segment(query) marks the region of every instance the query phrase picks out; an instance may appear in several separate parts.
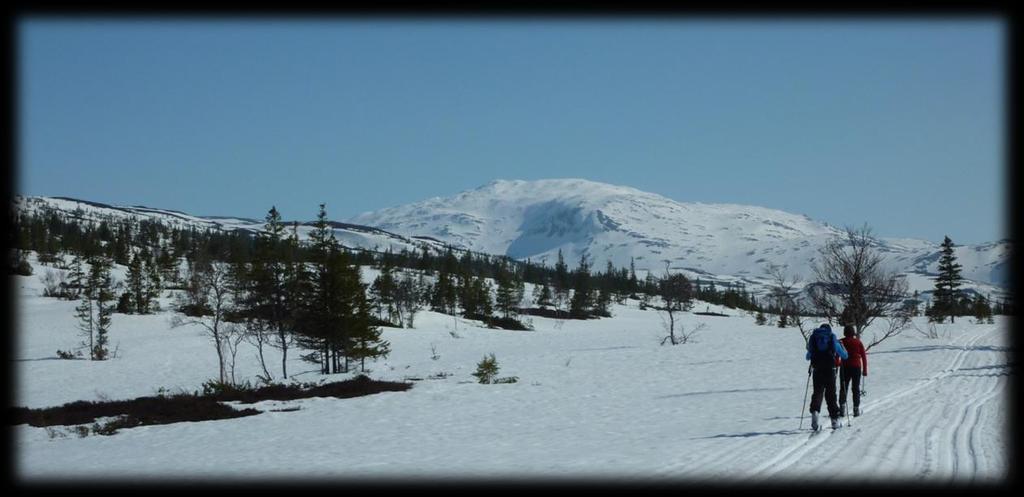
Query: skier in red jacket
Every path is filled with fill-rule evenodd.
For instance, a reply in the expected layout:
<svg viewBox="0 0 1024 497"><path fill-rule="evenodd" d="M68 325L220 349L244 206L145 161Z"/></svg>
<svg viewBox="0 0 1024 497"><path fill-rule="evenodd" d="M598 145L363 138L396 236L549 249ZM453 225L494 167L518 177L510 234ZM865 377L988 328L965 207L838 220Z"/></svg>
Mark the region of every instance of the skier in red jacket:
<svg viewBox="0 0 1024 497"><path fill-rule="evenodd" d="M856 336L854 328L847 324L844 328L844 338L839 340L848 353L848 358L843 360L840 372L841 386L839 399L840 409L840 416L846 416L846 402L848 389L852 383L853 397L853 416L859 416L860 412L859 408L861 391L860 387L861 377L868 375L867 364L867 356L866 351L862 343Z"/></svg>

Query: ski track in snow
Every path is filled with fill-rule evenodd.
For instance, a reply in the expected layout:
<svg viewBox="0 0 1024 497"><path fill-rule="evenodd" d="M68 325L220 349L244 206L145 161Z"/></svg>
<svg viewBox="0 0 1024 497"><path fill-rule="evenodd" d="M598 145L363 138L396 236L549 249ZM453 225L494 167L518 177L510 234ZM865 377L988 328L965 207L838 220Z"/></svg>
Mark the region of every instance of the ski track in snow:
<svg viewBox="0 0 1024 497"><path fill-rule="evenodd" d="M899 476L924 479L937 474L947 475L950 482L973 482L980 478L996 479L1005 477L1005 473L992 471L1005 456L979 431L997 424L991 419L1001 408L992 401L1008 390L1005 374L957 374L965 370L998 368L998 361L1005 361L1006 354L978 354L978 346L997 333L998 329L993 328L978 334L958 336L951 344L958 348L953 355L938 363L934 374L872 401L867 395L862 400L862 416L855 419L843 419L841 428L833 430L828 427L827 410L823 407L824 427L817 433L808 431L809 420L805 420L803 429L779 430L745 434L732 443L725 443L694 461L683 461L667 465L654 473L660 477L712 480L726 476L746 483L779 478L820 478L836 480L853 475ZM774 450L775 455L745 472L741 469L750 458L773 452L771 446L778 439L777 435L797 440ZM821 461L837 460L840 451L848 455L841 459L859 462L827 473L821 472ZM913 468L912 474L907 474L908 464ZM850 459L849 452L858 455Z"/></svg>
<svg viewBox="0 0 1024 497"><path fill-rule="evenodd" d="M886 395L875 401L863 399L862 414L853 425L832 431L825 425L824 433L813 435L792 445L758 466L746 478L761 479L777 476L822 477L840 478L847 473L866 474L876 470L880 476L892 473L910 460L920 467L913 476L922 478L938 473L950 473L950 480L976 480L980 469L990 468L986 455L995 449L980 445L979 429L988 424L982 423L984 408L995 398L1006 391L1006 380L997 375L976 375L948 381L965 366L991 366L982 354L972 354L976 345L992 335L993 329L972 337L963 335L956 340L963 342L946 367L925 380ZM818 462L832 460L840 451L864 454L860 464L850 466L849 471L837 471L822 476ZM919 460L914 453L917 441L923 442L924 454ZM910 396L925 397L924 400L907 401Z"/></svg>

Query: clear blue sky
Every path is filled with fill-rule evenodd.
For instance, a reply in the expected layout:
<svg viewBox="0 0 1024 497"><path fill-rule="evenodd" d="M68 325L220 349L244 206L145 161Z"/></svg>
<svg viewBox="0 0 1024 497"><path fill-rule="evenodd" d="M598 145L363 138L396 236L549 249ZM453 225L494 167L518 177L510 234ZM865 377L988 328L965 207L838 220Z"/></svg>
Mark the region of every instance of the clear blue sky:
<svg viewBox="0 0 1024 497"><path fill-rule="evenodd" d="M19 193L178 209L194 214L260 217L275 203L286 219L313 219L319 202L327 202L330 218L345 219L360 212L456 193L498 179L583 178L638 188L677 200L753 204L803 214L839 226L869 223L879 235L974 243L1004 238L1004 23L997 19L783 21L456 19L366 20L68 19L22 18L19 24Z"/></svg>

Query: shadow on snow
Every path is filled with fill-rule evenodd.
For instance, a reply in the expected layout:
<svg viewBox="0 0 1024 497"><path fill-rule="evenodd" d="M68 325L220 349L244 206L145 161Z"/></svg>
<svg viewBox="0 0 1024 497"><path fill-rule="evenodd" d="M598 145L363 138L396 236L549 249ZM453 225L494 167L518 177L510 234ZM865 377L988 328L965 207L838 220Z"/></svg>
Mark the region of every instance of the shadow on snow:
<svg viewBox="0 0 1024 497"><path fill-rule="evenodd" d="M750 432L730 434L721 434L710 436L690 438L691 440L698 439L735 438L749 438L761 436L780 435L787 435L806 434L808 430L792 429L787 430L782 430L770 432Z"/></svg>
<svg viewBox="0 0 1024 497"><path fill-rule="evenodd" d="M793 390L790 388L753 388L751 389L743 389L721 390L706 391L688 392L684 393L659 396L655 397L657 399L662 399L683 397L690 396L707 395L729 393L737 393L760 392L770 391Z"/></svg>

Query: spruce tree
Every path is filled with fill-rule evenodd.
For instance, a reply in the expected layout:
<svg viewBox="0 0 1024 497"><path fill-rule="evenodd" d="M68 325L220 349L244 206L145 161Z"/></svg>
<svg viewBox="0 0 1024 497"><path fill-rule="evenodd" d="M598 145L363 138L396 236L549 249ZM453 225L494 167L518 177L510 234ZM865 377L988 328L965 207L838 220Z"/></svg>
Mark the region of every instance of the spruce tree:
<svg viewBox="0 0 1024 497"><path fill-rule="evenodd" d="M454 315L457 297L456 287L451 274L442 268L433 287L430 301L431 309L437 312Z"/></svg>
<svg viewBox="0 0 1024 497"><path fill-rule="evenodd" d="M166 247L161 249L157 258L157 264L159 268L161 282L163 287L168 288L173 288L179 281L178 261L171 253L170 247Z"/></svg>
<svg viewBox="0 0 1024 497"><path fill-rule="evenodd" d="M318 217L310 234L313 267L310 276L310 290L308 296L302 304L302 317L297 324L296 331L301 334L300 343L307 348L316 350L320 356L321 370L323 374L340 372L340 357L347 342L346 330L351 309L351 300L346 298L346 287L348 283L345 271L346 262L343 254L338 248L337 242L326 216L325 204L321 204Z"/></svg>
<svg viewBox="0 0 1024 497"><path fill-rule="evenodd" d="M959 301L960 293L958 288L962 285L961 266L956 260L952 241L947 235L942 243L941 254L938 265L938 274L935 280L935 289L933 293L933 302L931 308L931 315L937 322L942 322L946 316L950 317L951 322L955 322L956 307Z"/></svg>
<svg viewBox="0 0 1024 497"><path fill-rule="evenodd" d="M360 361L360 370L366 373L365 360L369 358L373 359L387 356L390 352L390 345L388 341L382 339L381 334L382 330L378 327L371 324L369 319L370 305L365 298L358 298L359 295L364 295L363 289L359 288L356 292L355 312L350 324L352 337L347 356ZM357 286L363 287L357 280Z"/></svg>
<svg viewBox="0 0 1024 497"><path fill-rule="evenodd" d="M282 376L287 379L287 357L290 346L294 337L287 330L296 328L298 322L302 320L304 309L304 305L310 293L310 274L300 256L300 247L298 235L298 222L292 224L292 230L284 246L284 253L280 269L281 288L274 305L279 305L278 324L278 341L277 345L282 351Z"/></svg>
<svg viewBox="0 0 1024 497"><path fill-rule="evenodd" d="M131 313L138 314L144 314L147 312L148 304L145 297L147 296L142 258L141 254L137 252L131 256L129 262L126 282L131 301Z"/></svg>
<svg viewBox="0 0 1024 497"><path fill-rule="evenodd" d="M382 265L380 274L374 281L371 287L371 293L374 297L374 305L378 310L378 314L381 319L384 319L383 313L387 312L387 320L393 323L401 324L399 321L396 297L397 287L397 282L394 276L394 268L388 261Z"/></svg>
<svg viewBox="0 0 1024 497"><path fill-rule="evenodd" d="M978 294L973 302L972 310L977 323L988 322L992 322L992 310L987 299L983 295Z"/></svg>
<svg viewBox="0 0 1024 497"><path fill-rule="evenodd" d="M158 299L163 288L163 284L158 265L153 257L147 257L144 262L146 283L145 292L147 304L146 313L159 311L160 307Z"/></svg>
<svg viewBox="0 0 1024 497"><path fill-rule="evenodd" d="M589 264L586 254L582 254L580 259L578 268L574 273L574 290L570 305L570 316L582 319L587 317L592 310L594 299L593 292L593 288L589 271Z"/></svg>
<svg viewBox="0 0 1024 497"><path fill-rule="evenodd" d="M112 261L104 256L97 256L89 260L90 267L81 294L81 300L75 310L79 329L83 337L83 346L88 349L92 360L105 360L108 355L108 333L113 311L113 284L110 273Z"/></svg>
<svg viewBox="0 0 1024 497"><path fill-rule="evenodd" d="M69 299L74 300L78 299L86 282L87 277L84 268L83 258L80 254L76 254L73 259L70 270L66 294Z"/></svg>
<svg viewBox="0 0 1024 497"><path fill-rule="evenodd" d="M377 357L388 353L388 344L380 339L380 329L370 324L370 306L366 298L366 287L361 283L359 271L337 241L326 217L325 205L321 203L318 218L311 233L312 269L309 282L309 289L301 306L301 318L297 320L296 331L301 334L301 343L319 352L321 363L321 372L326 373L348 372L350 359L359 359L362 364L367 357Z"/></svg>
<svg viewBox="0 0 1024 497"><path fill-rule="evenodd" d="M535 286L534 294L535 298L535 302L538 307L542 309L552 306L552 292L546 280L539 286Z"/></svg>
<svg viewBox="0 0 1024 497"><path fill-rule="evenodd" d="M473 288L472 292L475 296L476 301L479 314L488 317L492 316L494 307L494 302L492 296L492 285L483 278L474 278L472 286Z"/></svg>
<svg viewBox="0 0 1024 497"><path fill-rule="evenodd" d="M568 298L572 284L571 277L564 259L561 249L559 249L557 259L555 266L555 273L552 283L556 305L560 311L568 300Z"/></svg>
<svg viewBox="0 0 1024 497"><path fill-rule="evenodd" d="M499 269L497 277L497 287L495 303L498 310L506 319L517 313L520 302L523 296L524 287L522 281L518 280L515 275L510 272L507 267L504 266Z"/></svg>
<svg viewBox="0 0 1024 497"><path fill-rule="evenodd" d="M765 325L767 321L766 317L763 312L764 311L759 310L758 311L755 318L755 323L758 325Z"/></svg>
<svg viewBox="0 0 1024 497"><path fill-rule="evenodd" d="M606 317L611 317L610 308L612 297L611 291L604 286L602 286L598 291L594 305L594 310L596 314Z"/></svg>
<svg viewBox="0 0 1024 497"><path fill-rule="evenodd" d="M114 299L113 285L110 274L111 262L102 259L95 265L100 268L99 270L96 300L97 315L96 326L96 338L93 348L93 360L105 360L109 357L108 343L109 339L108 334L114 307L112 303Z"/></svg>

